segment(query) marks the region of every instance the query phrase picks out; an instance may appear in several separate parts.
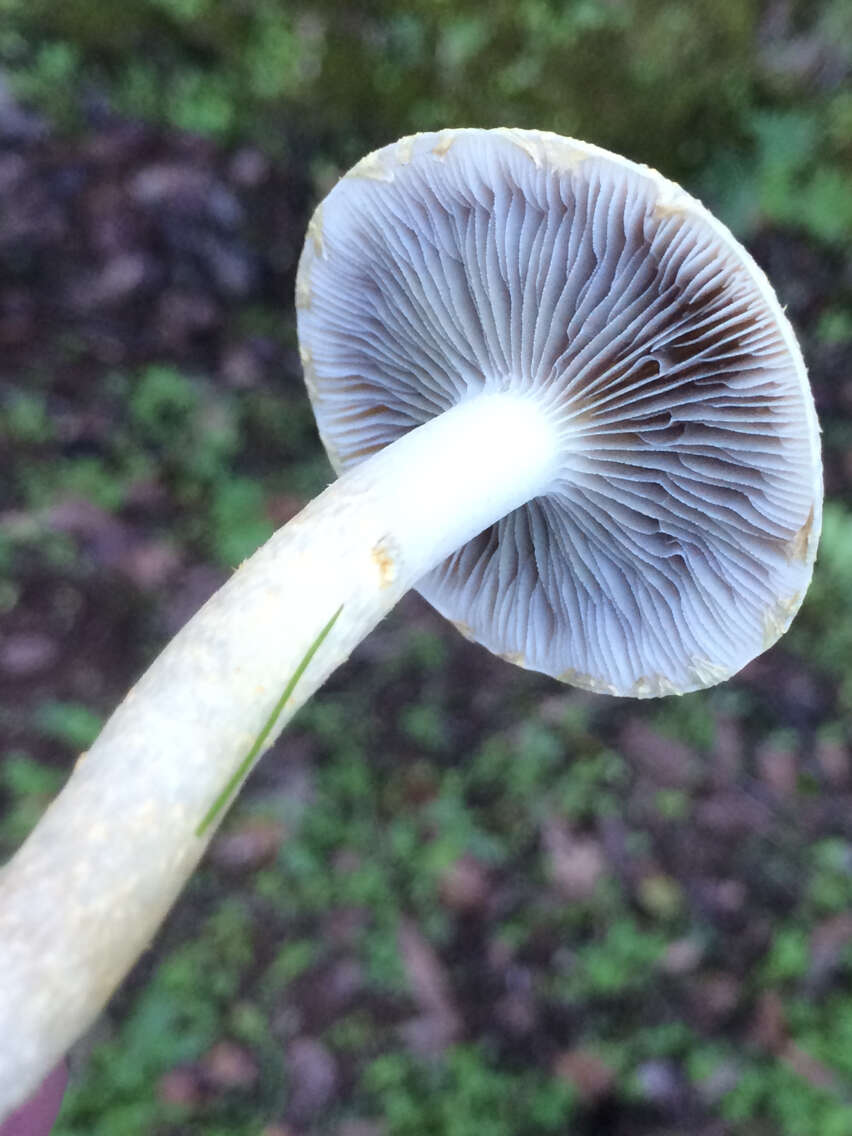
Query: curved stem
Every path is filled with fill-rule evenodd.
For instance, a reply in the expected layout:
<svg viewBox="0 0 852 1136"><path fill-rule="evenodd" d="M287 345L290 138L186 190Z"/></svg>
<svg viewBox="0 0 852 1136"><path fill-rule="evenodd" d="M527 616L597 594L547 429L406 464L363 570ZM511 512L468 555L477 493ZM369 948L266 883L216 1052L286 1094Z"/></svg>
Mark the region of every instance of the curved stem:
<svg viewBox="0 0 852 1136"><path fill-rule="evenodd" d="M422 574L485 527L547 488L555 467L557 440L546 414L511 394L481 395L420 426L339 479L247 561L165 649L111 717L93 747L78 760L68 782L0 878L0 1117L25 1097L92 1020L150 940L205 848L214 827L201 824L266 726L287 681L310 654L285 707L261 741L270 745L288 719ZM317 645L319 633L339 608L333 627Z"/></svg>

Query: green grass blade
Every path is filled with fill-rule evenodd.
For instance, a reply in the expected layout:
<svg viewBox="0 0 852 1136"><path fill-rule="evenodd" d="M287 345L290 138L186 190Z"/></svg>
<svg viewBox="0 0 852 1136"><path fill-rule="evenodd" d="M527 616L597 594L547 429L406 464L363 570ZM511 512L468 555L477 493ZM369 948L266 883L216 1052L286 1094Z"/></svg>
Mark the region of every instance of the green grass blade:
<svg viewBox="0 0 852 1136"><path fill-rule="evenodd" d="M201 837L226 806L239 783L251 767L261 750L274 725L292 694L298 682L319 648L327 637L341 613L343 605L341 605L321 630L309 647L287 683L275 706L254 741L248 752L206 813L195 831L196 836Z"/></svg>

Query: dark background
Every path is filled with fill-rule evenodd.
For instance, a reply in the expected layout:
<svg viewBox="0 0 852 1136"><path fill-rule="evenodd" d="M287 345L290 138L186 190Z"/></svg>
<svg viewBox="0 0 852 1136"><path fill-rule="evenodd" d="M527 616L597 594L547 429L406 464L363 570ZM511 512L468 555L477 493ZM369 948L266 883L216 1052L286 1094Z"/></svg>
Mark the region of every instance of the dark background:
<svg viewBox="0 0 852 1136"><path fill-rule="evenodd" d="M511 667L458 637L417 596L409 596L304 711L258 769L157 941L73 1059L72 1079L57 1134L264 1136L546 1136L848 1136L852 1131L852 302L852 9L844 2L500 0L487 4L236 0L0 0L0 825L0 847L13 850L134 677L235 565L330 479L298 373L292 298L294 269L311 206L361 153L409 131L455 125L522 125L576 135L652 164L696 193L733 228L771 277L802 340L823 425L828 499L821 555L806 605L783 641L721 689L648 704L594 697Z"/></svg>

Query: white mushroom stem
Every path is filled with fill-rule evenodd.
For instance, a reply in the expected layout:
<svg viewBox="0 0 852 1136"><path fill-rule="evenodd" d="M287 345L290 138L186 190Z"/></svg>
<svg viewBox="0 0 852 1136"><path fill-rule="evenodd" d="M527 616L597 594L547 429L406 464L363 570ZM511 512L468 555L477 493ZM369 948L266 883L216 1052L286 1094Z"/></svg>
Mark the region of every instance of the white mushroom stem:
<svg viewBox="0 0 852 1136"><path fill-rule="evenodd" d="M262 730L284 688L322 628L339 608L339 617L307 667L266 743L270 745L284 724L420 576L483 529L547 488L556 468L558 437L548 415L530 400L509 393L479 395L419 427L339 479L249 559L167 647L117 709L39 824L0 877L0 1119L26 1096L89 1024L149 942L205 848L211 832L198 837L197 827Z"/></svg>

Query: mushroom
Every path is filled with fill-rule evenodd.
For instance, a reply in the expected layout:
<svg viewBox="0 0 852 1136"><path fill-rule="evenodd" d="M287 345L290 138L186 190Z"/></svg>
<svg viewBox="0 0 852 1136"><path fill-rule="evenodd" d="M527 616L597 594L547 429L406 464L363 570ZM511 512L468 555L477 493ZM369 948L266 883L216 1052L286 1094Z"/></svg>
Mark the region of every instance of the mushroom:
<svg viewBox="0 0 852 1136"><path fill-rule="evenodd" d="M512 661L594 691L641 697L681 693L722 681L775 641L797 610L810 579L818 535L822 494L818 428L805 368L791 329L763 273L727 231L695 200L655 172L583 143L537 132L464 130L410 137L366 157L331 191L312 222L297 281L298 326L306 378L324 444L339 474L389 447L377 481L390 475L391 499L403 525L389 518L387 541L416 559L417 588L436 608L484 645ZM393 446L410 436L418 453Z"/></svg>
<svg viewBox="0 0 852 1136"><path fill-rule="evenodd" d="M655 172L590 145L539 132L460 130L410 137L365 157L330 192L312 219L298 274L296 298L303 367L322 436L340 478L245 563L172 642L118 708L53 805L0 877L0 1028L0 1075L0 1115L25 1096L92 1019L152 936L207 844L221 805L291 715L411 586L469 635L513 661L592 690L640 697L685 692L725 679L784 632L803 597L812 570L821 519L821 474L817 421L793 332L761 271L721 224L682 190Z"/></svg>

